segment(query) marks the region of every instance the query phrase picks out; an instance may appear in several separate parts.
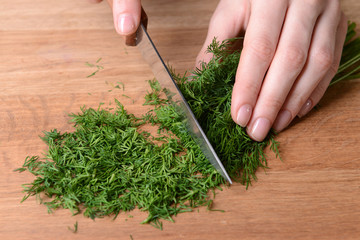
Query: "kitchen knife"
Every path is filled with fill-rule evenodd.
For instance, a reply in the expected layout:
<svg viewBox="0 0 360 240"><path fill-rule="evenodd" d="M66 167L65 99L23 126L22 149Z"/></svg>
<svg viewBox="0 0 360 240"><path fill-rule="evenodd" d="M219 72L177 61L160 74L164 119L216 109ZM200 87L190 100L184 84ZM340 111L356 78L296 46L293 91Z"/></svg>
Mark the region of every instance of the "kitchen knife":
<svg viewBox="0 0 360 240"><path fill-rule="evenodd" d="M149 65L155 77L162 87L171 93L170 101L175 102L183 117L185 117L184 122L189 132L195 141L200 147L201 150L205 156L220 174L231 184L233 183L209 141L197 120L183 95L171 75L169 70L160 55L150 37L147 31L147 16L143 9L142 9L140 25L137 30L136 35L129 36L125 38L125 44L132 46L137 46L141 53L144 59Z"/></svg>

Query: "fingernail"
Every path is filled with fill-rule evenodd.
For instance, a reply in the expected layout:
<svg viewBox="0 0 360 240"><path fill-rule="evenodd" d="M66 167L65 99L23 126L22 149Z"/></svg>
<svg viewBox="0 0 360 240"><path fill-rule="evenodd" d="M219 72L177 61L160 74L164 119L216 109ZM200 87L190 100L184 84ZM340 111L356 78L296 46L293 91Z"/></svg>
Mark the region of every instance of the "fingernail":
<svg viewBox="0 0 360 240"><path fill-rule="evenodd" d="M278 132L282 131L283 129L287 127L290 122L292 118L292 117L291 113L287 110L283 110L281 111L280 111L276 119L274 124L273 125L274 130Z"/></svg>
<svg viewBox="0 0 360 240"><path fill-rule="evenodd" d="M313 107L313 103L312 103L311 99L308 99L304 105L302 107L297 115L300 118L307 114L312 108Z"/></svg>
<svg viewBox="0 0 360 240"><path fill-rule="evenodd" d="M126 35L134 32L135 25L134 20L132 16L128 14L123 14L119 16L118 21L118 26L120 33Z"/></svg>
<svg viewBox="0 0 360 240"><path fill-rule="evenodd" d="M266 137L268 132L269 132L271 126L269 120L265 118L258 118L254 124L250 132L250 134L251 138L257 141L261 141Z"/></svg>
<svg viewBox="0 0 360 240"><path fill-rule="evenodd" d="M245 127L248 123L250 119L252 112L252 107L248 104L246 104L241 107L240 108L237 115L237 124L243 127Z"/></svg>

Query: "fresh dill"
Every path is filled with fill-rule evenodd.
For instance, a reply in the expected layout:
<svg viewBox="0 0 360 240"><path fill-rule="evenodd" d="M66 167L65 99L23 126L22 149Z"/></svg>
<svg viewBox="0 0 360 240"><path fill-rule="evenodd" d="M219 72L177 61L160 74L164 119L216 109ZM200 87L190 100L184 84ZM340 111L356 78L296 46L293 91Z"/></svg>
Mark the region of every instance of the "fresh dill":
<svg viewBox="0 0 360 240"><path fill-rule="evenodd" d="M96 68L96 70L86 77L88 78L93 76L98 72L104 68L104 67L98 64L102 59L103 58L99 58L96 62L95 64L92 64L88 62L85 63L85 65L92 68Z"/></svg>
<svg viewBox="0 0 360 240"><path fill-rule="evenodd" d="M77 233L78 229L78 222L76 221L75 225L74 223L74 228L68 227L68 230L72 231L73 233Z"/></svg>
<svg viewBox="0 0 360 240"><path fill-rule="evenodd" d="M74 214L82 213L87 217L94 218L108 216L116 217L121 212L126 212L137 208L148 213L148 217L143 222L160 229L164 228L160 219L174 222L173 217L180 213L189 212L200 206L207 206L211 211L216 189L222 190L221 186L227 183L203 155L199 147L187 132L183 119L176 106L163 97L167 92L154 80L149 81L151 89L145 97L145 104L154 107L141 118L128 113L120 102L115 99L115 109L103 109L101 102L97 109L82 107L80 112L69 114L75 131L62 133L55 129L44 133L42 139L48 146L45 156L26 156L23 166L15 170L19 172L27 171L35 175L35 180L28 184L23 185L25 194L21 202L34 195L40 199L42 204L46 205L49 212L59 208L69 209ZM255 172L259 167L266 168L267 164L264 150L269 144L272 151L279 155L278 146L273 132L262 142L255 142L248 137L244 129L234 123L230 115L231 92L241 51L229 52L228 47L231 41L220 43L214 40L207 50L215 55L211 61L195 71L191 82L184 76L173 74L180 88L231 177L247 186L256 178ZM339 71L332 83L359 77L360 49L359 38L354 39L354 24L350 24ZM156 137L146 131L140 131L141 127L148 124L155 125L159 128ZM101 61L100 57L95 64L86 63L90 67L95 67ZM123 84L119 83L114 88L124 88ZM77 232L77 221L74 226L73 232ZM41 192L49 198L41 199Z"/></svg>
<svg viewBox="0 0 360 240"><path fill-rule="evenodd" d="M207 50L215 56L207 63L202 63L201 69L197 69L193 74L190 82L186 76L173 74L176 81L183 94L199 122L230 176L235 181L240 182L248 187L251 183L251 179L256 179L255 171L260 167L265 169L267 165L266 156L264 150L269 144L275 147L271 149L278 155L278 150L274 132L270 132L266 139L262 142L257 142L253 140L246 134L246 130L235 123L231 117L231 101L232 87L235 81L236 71L241 52L239 51L232 52L227 49L231 41L217 42L215 38Z"/></svg>

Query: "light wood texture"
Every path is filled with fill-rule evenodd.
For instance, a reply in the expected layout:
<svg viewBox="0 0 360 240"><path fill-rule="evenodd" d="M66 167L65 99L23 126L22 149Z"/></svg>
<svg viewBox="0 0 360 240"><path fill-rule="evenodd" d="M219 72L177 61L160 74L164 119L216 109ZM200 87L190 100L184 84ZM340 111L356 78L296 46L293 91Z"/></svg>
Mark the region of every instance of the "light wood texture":
<svg viewBox="0 0 360 240"><path fill-rule="evenodd" d="M82 105L97 107L100 102L108 103L116 97L125 104L129 112L139 114L147 110L141 105L148 87L145 81L152 78L152 73L135 48L126 47L113 29L112 14L106 3L92 5L83 0L40 0L36 1L18 0L4 1L0 4L0 224L0 239L130 239L130 235L135 239L326 239L360 239L360 81L356 80L344 83L328 91L319 109L313 112L276 137L281 143L282 162L270 155L269 170L257 172L258 179L247 191L243 185L236 184L217 194L214 207L227 212L210 212L203 208L193 212L177 215L175 223L165 222L163 232L148 225L138 224L148 215L138 211L123 213L114 221L109 217L93 221L80 215L72 216L68 210L61 210L48 214L45 206L37 203L33 196L20 205L23 196L21 184L33 181L33 176L27 173L14 173L13 169L20 167L27 155L41 154L47 148L38 137L45 130L56 128L62 131L72 131L67 112L77 112ZM149 31L162 56L180 73L192 68L196 56L206 35L208 22L217 4L216 0L190 1L143 0L143 5L149 17ZM360 23L360 2L356 0L343 0L343 9L350 19ZM93 63L101 56L104 69L91 78L85 78L96 69L86 66L85 62ZM126 89L124 93L136 101L123 97L121 90L109 92L109 83L123 82ZM68 230L78 220L78 233L74 234Z"/></svg>

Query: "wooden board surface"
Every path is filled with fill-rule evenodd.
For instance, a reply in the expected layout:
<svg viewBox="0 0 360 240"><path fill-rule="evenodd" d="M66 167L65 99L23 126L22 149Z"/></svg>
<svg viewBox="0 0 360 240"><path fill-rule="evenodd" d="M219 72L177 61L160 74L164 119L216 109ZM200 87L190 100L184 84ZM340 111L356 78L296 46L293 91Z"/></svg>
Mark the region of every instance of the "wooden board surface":
<svg viewBox="0 0 360 240"><path fill-rule="evenodd" d="M144 93L149 89L145 81L153 77L149 68L142 59L136 48L126 47L113 29L111 11L105 3L94 5L78 0L41 0L36 1L14 0L1 2L0 7L0 232L0 239L132 239L171 239L360 239L360 81L356 80L341 84L335 88L329 89L319 108L278 136L283 162L270 156L268 172L258 171L258 180L247 190L241 184L235 184L217 195L214 207L226 212L209 212L204 207L192 213L180 214L175 219L176 223L164 222L164 231L139 223L148 215L138 211L122 214L114 221L110 218L92 220L79 215L73 217L67 209L48 214L45 206L37 203L33 196L20 205L23 196L21 184L33 181L33 176L27 173L14 173L13 169L20 167L27 155L40 154L47 148L38 137L45 130L56 128L63 132L71 130L67 113L78 112L82 105L97 107L100 102L108 103L116 97L125 104L129 112L139 114L147 110L142 106ZM162 56L179 72L191 69L206 34L209 19L218 1L162 0L148 0L142 2L149 17L149 31ZM360 2L356 0L342 0L343 8L349 19L360 23ZM121 90L109 92L111 84L119 81L125 84L126 94L134 100L123 97ZM94 63L99 57L104 68L93 77L87 78L96 69L86 66L85 62ZM68 230L78 220L78 234Z"/></svg>

